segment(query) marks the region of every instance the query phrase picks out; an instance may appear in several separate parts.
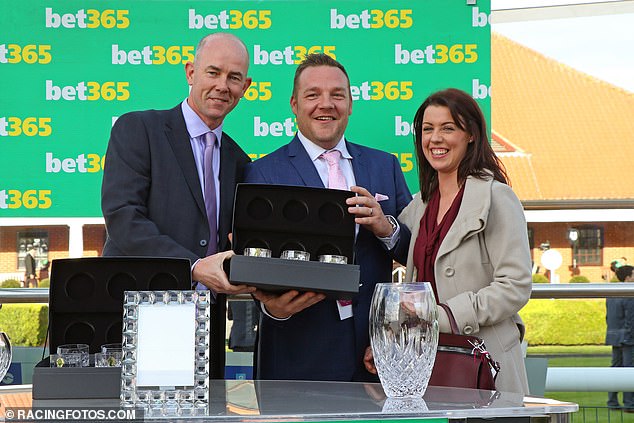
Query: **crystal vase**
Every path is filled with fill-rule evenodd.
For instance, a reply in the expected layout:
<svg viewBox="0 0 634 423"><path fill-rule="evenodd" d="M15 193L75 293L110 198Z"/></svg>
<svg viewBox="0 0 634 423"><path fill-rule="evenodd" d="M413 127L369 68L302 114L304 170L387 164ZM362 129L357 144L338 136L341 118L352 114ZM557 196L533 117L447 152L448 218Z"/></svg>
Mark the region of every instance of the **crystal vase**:
<svg viewBox="0 0 634 423"><path fill-rule="evenodd" d="M8 337L5 332L0 332L0 382L4 379L11 363L12 357L11 343Z"/></svg>
<svg viewBox="0 0 634 423"><path fill-rule="evenodd" d="M399 284L391 283L380 283L376 285L372 299L369 322L371 343L375 363L381 383L386 395L390 398L421 398L427 387L434 363L438 341L438 325L436 304L431 286L428 282Z"/></svg>

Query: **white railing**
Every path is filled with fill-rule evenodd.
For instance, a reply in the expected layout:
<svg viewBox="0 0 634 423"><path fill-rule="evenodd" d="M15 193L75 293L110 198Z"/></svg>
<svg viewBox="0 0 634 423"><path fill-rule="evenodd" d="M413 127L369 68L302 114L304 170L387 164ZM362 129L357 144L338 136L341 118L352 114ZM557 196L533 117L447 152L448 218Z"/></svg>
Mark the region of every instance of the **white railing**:
<svg viewBox="0 0 634 423"><path fill-rule="evenodd" d="M634 283L582 283L546 284L533 284L531 298L535 299L554 298L552 299L589 298L626 297L634 297ZM0 291L0 304L5 303L47 303L49 298L49 292L48 288L2 288ZM233 299L251 299L251 295L239 295L231 297ZM398 275L395 269L394 276Z"/></svg>
<svg viewBox="0 0 634 423"><path fill-rule="evenodd" d="M545 391L554 392L630 392L634 391L634 367L585 367L581 368L569 367L548 367L546 375Z"/></svg>
<svg viewBox="0 0 634 423"><path fill-rule="evenodd" d="M19 281L23 283L24 278L25 274L24 272L14 272L12 273L0 273L0 283L11 279Z"/></svg>

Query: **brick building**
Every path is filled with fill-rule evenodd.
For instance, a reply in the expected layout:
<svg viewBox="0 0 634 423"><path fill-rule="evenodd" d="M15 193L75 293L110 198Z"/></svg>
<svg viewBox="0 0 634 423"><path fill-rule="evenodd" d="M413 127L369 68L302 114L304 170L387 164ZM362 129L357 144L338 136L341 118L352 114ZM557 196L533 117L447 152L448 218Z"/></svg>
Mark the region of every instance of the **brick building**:
<svg viewBox="0 0 634 423"><path fill-rule="evenodd" d="M584 275L592 281L608 280L612 277L609 267L612 260L623 257L634 263L634 180L631 176L634 151L634 94L573 69L499 35L492 33L492 121L494 149L506 166L514 190L524 205L534 261L539 266L544 249L549 248L561 252L562 265L556 272L561 282L567 282L573 273Z"/></svg>

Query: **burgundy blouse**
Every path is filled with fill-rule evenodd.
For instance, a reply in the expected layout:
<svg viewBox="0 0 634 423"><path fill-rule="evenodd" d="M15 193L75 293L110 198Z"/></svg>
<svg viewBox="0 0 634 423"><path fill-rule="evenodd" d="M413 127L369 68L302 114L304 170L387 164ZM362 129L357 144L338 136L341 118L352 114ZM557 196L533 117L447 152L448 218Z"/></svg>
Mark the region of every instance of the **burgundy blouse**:
<svg viewBox="0 0 634 423"><path fill-rule="evenodd" d="M464 184L460 189L447 212L445 214L440 224L436 223L439 210L440 196L438 188L434 191L421 219L419 232L415 243L413 256L414 266L418 269L417 280L431 283L437 303L439 301L434 272L434 265L439 248L446 235L456 218L460 207L464 192Z"/></svg>

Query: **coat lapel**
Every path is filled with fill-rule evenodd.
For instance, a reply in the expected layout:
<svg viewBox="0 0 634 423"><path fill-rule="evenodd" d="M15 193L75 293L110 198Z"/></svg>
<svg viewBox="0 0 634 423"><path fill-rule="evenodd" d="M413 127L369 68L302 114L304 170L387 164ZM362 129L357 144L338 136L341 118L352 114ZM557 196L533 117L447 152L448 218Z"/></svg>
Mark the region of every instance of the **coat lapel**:
<svg viewBox="0 0 634 423"><path fill-rule="evenodd" d="M453 250L458 247L462 240L484 229L487 221L488 211L490 207L489 203L483 203L483 201L490 200L490 194L486 194L487 189L490 192L492 180L488 180L484 181L473 177L468 177L466 183L465 191L461 206L455 221L448 232L439 249L437 258Z"/></svg>
<svg viewBox="0 0 634 423"><path fill-rule="evenodd" d="M189 134L179 105L171 110L170 118L165 125L165 134L174 154L175 158L181 169L189 189L192 194L202 214L206 214L203 197L199 179L189 138Z"/></svg>

